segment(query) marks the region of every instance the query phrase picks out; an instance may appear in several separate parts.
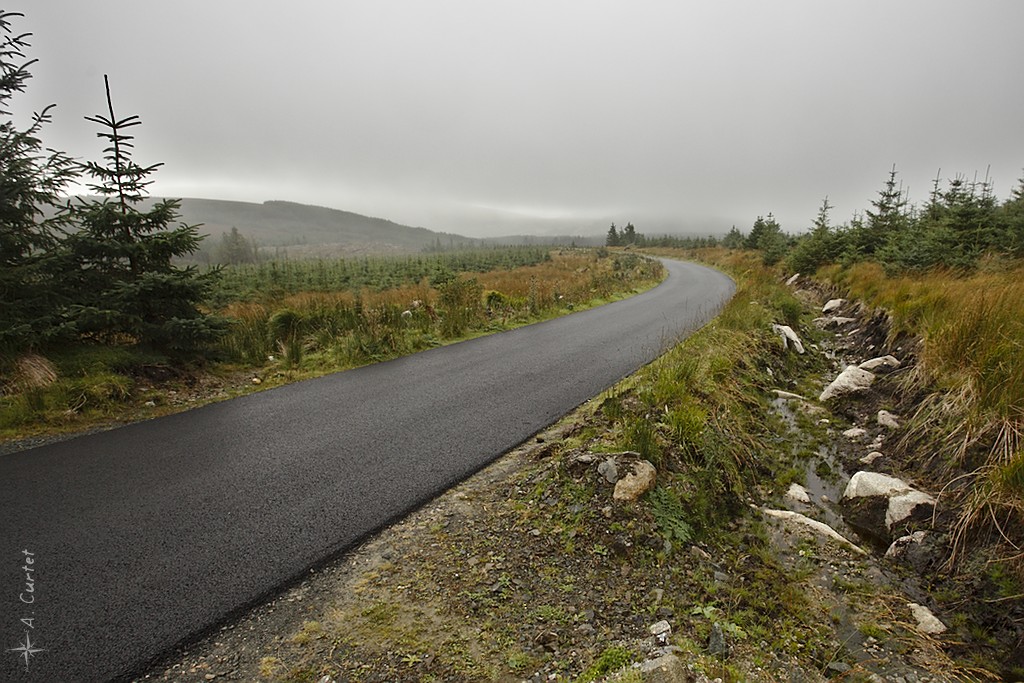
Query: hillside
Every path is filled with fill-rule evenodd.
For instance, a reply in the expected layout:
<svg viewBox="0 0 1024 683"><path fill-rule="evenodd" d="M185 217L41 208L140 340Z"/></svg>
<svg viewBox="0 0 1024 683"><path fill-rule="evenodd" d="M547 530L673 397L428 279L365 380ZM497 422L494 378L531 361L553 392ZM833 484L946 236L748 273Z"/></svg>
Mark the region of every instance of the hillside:
<svg viewBox="0 0 1024 683"><path fill-rule="evenodd" d="M261 248L278 253L284 250L289 256L336 255L359 253L418 252L439 244L445 248L476 245L479 241L459 235L432 231L425 228L402 225L385 219L370 217L346 211L283 201L256 203L208 199L186 198L181 200L182 221L191 224L202 224L201 232L210 236L204 249L209 250L218 243L222 234L236 227L241 235L256 242Z"/></svg>

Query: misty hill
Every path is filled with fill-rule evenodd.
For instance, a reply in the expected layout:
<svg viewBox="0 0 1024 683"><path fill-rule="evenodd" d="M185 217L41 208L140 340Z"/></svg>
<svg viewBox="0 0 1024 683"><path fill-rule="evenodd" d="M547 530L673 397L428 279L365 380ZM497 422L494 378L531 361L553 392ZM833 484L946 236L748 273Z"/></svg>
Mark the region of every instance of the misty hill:
<svg viewBox="0 0 1024 683"><path fill-rule="evenodd" d="M459 235L432 231L425 228L402 225L385 219L370 217L346 211L283 201L270 201L258 203L205 199L187 198L181 200L181 221L191 224L202 224L200 232L211 237L204 242L204 250L219 243L222 234L235 228L246 238L254 241L263 249L296 257L338 255L357 253L417 252L439 245L445 248L476 246L480 241Z"/></svg>

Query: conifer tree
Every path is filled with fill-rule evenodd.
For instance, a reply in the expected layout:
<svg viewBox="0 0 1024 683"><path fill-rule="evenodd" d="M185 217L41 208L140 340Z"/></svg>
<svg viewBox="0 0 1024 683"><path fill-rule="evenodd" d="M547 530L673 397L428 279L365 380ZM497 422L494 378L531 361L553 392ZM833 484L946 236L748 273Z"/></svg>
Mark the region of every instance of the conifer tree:
<svg viewBox="0 0 1024 683"><path fill-rule="evenodd" d="M906 213L907 199L902 187L897 183L897 172L894 164L883 189L879 191L877 199L872 202L873 210L866 210L866 220L862 228L853 235L855 250L862 255L870 255L883 248L888 240L908 226L908 222Z"/></svg>
<svg viewBox="0 0 1024 683"><path fill-rule="evenodd" d="M621 246L621 238L618 232L614 223L612 223L608 231L606 238L606 246Z"/></svg>
<svg viewBox="0 0 1024 683"><path fill-rule="evenodd" d="M741 248L744 246L745 238L743 234L733 225L730 230L721 242L722 246L729 248Z"/></svg>
<svg viewBox="0 0 1024 683"><path fill-rule="evenodd" d="M31 75L29 68L35 61L25 58L29 34L15 34L11 21L22 14L0 11L0 158L0 320L0 354L16 353L46 341L53 329L50 315L61 294L47 277L47 261L66 218L54 211L63 201L64 191L77 174L73 161L63 153L45 148L39 136L51 119L52 104L33 116L27 127L20 130L15 124L10 102L15 94L23 92Z"/></svg>
<svg viewBox="0 0 1024 683"><path fill-rule="evenodd" d="M635 244L637 241L637 235L635 228L630 221L625 227L620 238L623 245L624 244Z"/></svg>
<svg viewBox="0 0 1024 683"><path fill-rule="evenodd" d="M86 118L102 128L96 135L107 142L103 163L87 162L82 170L94 180L90 188L99 199L80 200L69 211L79 229L65 239L60 250L62 269L77 300L64 310L65 319L83 337L118 342L141 343L166 351L190 351L218 335L224 328L219 320L201 313L197 307L206 295L216 271L200 275L194 267L180 268L172 260L197 251L201 238L195 225L176 224L180 201L164 199L144 211L142 206L152 174L162 165L140 166L131 159L132 139L127 130L142 123L137 115L119 119L115 116L108 83L105 76L107 113Z"/></svg>

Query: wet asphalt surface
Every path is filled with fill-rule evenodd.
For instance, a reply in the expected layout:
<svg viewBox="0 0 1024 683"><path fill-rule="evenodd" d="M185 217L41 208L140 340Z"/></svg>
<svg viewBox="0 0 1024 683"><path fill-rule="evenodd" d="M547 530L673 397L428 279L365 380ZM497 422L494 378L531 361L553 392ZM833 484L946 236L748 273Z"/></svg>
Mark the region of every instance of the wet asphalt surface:
<svg viewBox="0 0 1024 683"><path fill-rule="evenodd" d="M713 317L735 289L726 275L692 264L666 260L670 276L658 288L633 298L550 321L175 414L0 457L0 681L100 681L129 678L175 648L263 599L474 472L659 355L663 350Z"/></svg>

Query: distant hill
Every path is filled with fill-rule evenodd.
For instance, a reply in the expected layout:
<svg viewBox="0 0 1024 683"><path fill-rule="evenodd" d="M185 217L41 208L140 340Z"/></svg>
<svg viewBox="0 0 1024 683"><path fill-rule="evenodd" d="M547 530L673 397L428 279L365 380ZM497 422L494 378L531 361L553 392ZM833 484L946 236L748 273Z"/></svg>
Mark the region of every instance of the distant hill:
<svg viewBox="0 0 1024 683"><path fill-rule="evenodd" d="M398 224L385 219L370 217L345 211L284 201L271 201L256 203L206 199L186 198L181 200L181 221L191 224L201 224L200 233L210 236L204 243L204 252L215 248L224 233L229 233L233 227L244 237L255 242L263 252L286 254L293 257L339 255L361 253L400 253L417 252L439 246L446 248L478 245L479 241L469 237Z"/></svg>

